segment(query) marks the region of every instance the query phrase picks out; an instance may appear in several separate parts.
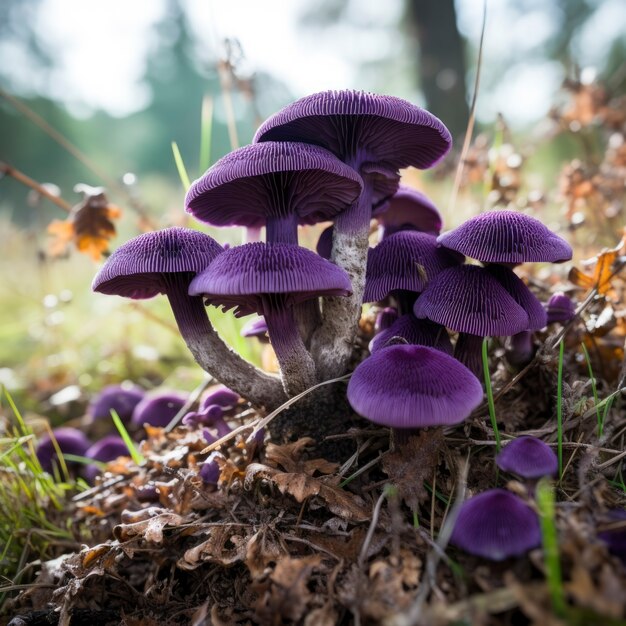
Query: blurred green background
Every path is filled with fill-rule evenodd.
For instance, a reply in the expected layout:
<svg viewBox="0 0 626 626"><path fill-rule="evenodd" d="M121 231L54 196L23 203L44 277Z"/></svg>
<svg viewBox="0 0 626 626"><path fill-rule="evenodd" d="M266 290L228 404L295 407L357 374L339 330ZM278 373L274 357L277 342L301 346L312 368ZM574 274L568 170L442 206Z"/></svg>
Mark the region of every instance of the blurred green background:
<svg viewBox="0 0 626 626"><path fill-rule="evenodd" d="M291 100L324 89L357 88L402 96L433 111L450 127L460 147L467 124L477 62L484 3L478 0L332 0L291 2L276 0L177 0L85 2L80 0L1 0L0 11L0 159L39 182L56 184L67 203L78 204L77 183L106 187L109 199L124 211L112 248L140 232L137 207L160 227L186 223L182 208L184 191L170 147L175 141L191 178L200 174L202 100L213 104L210 162L250 141L257 123ZM0 378L24 408L59 421L82 410L88 394L110 382L131 378L148 387L159 384L190 390L202 378L178 336L165 299L136 304L90 293L90 282L99 265L73 250L64 258L50 258L47 225L66 214L7 175L0 182ZM565 79L600 80L614 94L623 94L626 81L626 14L621 0L495 0L488 3L480 89L476 112L478 129L493 137L496 115L501 114L532 165L533 186L553 193L552 202L557 206L556 180L563 163L580 152L580 144L565 135L552 142L548 114ZM460 198L453 215L447 209L453 176L454 154L438 179L421 174L416 180L440 205L449 225L484 205L481 193ZM251 361L260 362L260 346L238 338L241 322L215 312L211 314L223 335ZM54 140L50 127L87 156L92 168ZM242 232L207 230L221 242L240 243Z"/></svg>

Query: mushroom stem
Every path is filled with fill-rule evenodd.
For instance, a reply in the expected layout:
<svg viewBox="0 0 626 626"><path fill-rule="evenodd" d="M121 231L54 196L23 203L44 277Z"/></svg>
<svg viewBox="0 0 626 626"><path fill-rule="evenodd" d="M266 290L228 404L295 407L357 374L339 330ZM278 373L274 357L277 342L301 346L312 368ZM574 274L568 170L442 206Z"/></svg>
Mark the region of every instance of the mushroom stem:
<svg viewBox="0 0 626 626"><path fill-rule="evenodd" d="M311 346L320 379L325 380L337 377L344 374L348 366L361 314L366 272L369 228L373 193L373 183L369 176L365 176L363 190L357 202L347 210L336 218L333 234L332 261L347 272L352 286L352 294L346 297L328 297L323 299L322 308L322 323L312 336Z"/></svg>
<svg viewBox="0 0 626 626"><path fill-rule="evenodd" d="M301 337L296 323L292 306L286 306L281 302L269 303L264 311L264 315L268 328L270 340L280 366L284 389L288 396L292 397L304 391L317 383L315 364L311 356L307 350Z"/></svg>
<svg viewBox="0 0 626 626"><path fill-rule="evenodd" d="M178 279L167 280L167 296L181 334L196 361L205 371L254 405L270 409L279 406L286 399L279 380L263 372L246 361L224 343L212 326L201 297L197 296L189 296L187 292L189 282Z"/></svg>
<svg viewBox="0 0 626 626"><path fill-rule="evenodd" d="M510 337L506 347L506 359L513 367L522 367L530 363L534 355L533 335L531 330L525 330Z"/></svg>
<svg viewBox="0 0 626 626"><path fill-rule="evenodd" d="M295 215L277 216L272 216L267 217L266 230L266 241L269 243L284 243L298 245L297 228L298 223Z"/></svg>
<svg viewBox="0 0 626 626"><path fill-rule="evenodd" d="M468 368L479 380L483 381L482 346L483 337L467 333L459 333L454 352L454 357Z"/></svg>

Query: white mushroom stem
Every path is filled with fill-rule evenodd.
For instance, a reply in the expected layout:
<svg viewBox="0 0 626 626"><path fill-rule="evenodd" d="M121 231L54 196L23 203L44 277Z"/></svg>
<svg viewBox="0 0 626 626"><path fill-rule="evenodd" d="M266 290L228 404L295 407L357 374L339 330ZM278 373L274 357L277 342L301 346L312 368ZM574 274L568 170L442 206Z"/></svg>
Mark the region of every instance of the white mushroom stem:
<svg viewBox="0 0 626 626"><path fill-rule="evenodd" d="M286 399L280 380L267 374L243 359L222 340L212 326L201 297L187 295L188 283L173 280L168 283L167 295L179 329L184 340L196 361L205 371L255 406L273 409L283 403Z"/></svg>
<svg viewBox="0 0 626 626"><path fill-rule="evenodd" d="M352 287L352 295L345 297L327 297L322 300L322 323L314 333L311 342L311 348L318 370L318 375L322 381L341 376L346 372L352 352L361 314L367 262L369 227L370 223L373 188L372 180L365 175L363 191L357 203L337 217L333 234L332 262L348 273Z"/></svg>

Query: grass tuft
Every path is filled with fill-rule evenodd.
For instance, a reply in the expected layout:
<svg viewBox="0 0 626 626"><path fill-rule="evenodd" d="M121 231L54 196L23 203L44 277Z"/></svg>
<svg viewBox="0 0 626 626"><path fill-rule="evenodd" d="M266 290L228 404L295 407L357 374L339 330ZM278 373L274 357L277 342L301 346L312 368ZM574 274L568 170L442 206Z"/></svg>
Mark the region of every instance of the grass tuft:
<svg viewBox="0 0 626 626"><path fill-rule="evenodd" d="M500 452L501 442L500 435L496 417L494 400L489 369L488 354L488 338L484 338L482 345L482 360L485 384L490 420L494 433L496 444L496 453Z"/></svg>
<svg viewBox="0 0 626 626"><path fill-rule="evenodd" d="M140 465L145 462L145 458L138 450L119 416L115 410L111 410L111 416L115 425L127 448L133 461L136 465Z"/></svg>
<svg viewBox="0 0 626 626"><path fill-rule="evenodd" d="M171 145L175 163L179 177L184 188L186 191L190 186L190 179L181 154L177 144L175 141L172 141Z"/></svg>

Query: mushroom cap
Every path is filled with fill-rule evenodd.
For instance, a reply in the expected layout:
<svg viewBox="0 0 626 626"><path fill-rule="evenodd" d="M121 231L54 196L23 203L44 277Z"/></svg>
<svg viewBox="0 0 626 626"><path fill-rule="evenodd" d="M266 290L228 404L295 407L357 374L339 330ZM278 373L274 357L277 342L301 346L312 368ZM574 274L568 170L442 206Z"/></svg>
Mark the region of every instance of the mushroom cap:
<svg viewBox="0 0 626 626"><path fill-rule="evenodd" d="M62 454L71 454L79 456L84 456L91 443L83 432L75 428L69 427L54 428L52 432ZM44 471L51 472L54 464L58 461L57 452L50 435L46 434L41 439L36 449L36 455Z"/></svg>
<svg viewBox="0 0 626 626"><path fill-rule="evenodd" d="M498 281L515 301L522 307L529 317L529 321L528 330L538 330L544 328L547 323L547 317L546 312L542 304L519 277L509 268L501 265L493 264L486 268Z"/></svg>
<svg viewBox="0 0 626 626"><path fill-rule="evenodd" d="M259 316L248 321L242 328L239 334L243 337L256 337L265 342L269 341L267 337L268 328L265 320L263 316Z"/></svg>
<svg viewBox="0 0 626 626"><path fill-rule="evenodd" d="M333 234L334 228L332 225L323 230L320 235L316 246L316 250L319 255L327 260L331 258L333 242Z"/></svg>
<svg viewBox="0 0 626 626"><path fill-rule="evenodd" d="M111 385L102 389L90 404L88 411L89 415L93 420L104 419L110 419L112 409L116 412L120 418L124 423L128 423L135 407L145 396L145 390L135 386L130 387L122 385Z"/></svg>
<svg viewBox="0 0 626 626"><path fill-rule="evenodd" d="M164 391L160 391L153 394L149 394L136 406L131 419L131 423L138 427L148 424L152 426L163 427L167 426L185 404L186 398L182 395L174 392Z"/></svg>
<svg viewBox="0 0 626 626"><path fill-rule="evenodd" d="M266 142L245 146L228 154L215 163L203 176L193 182L186 195L185 210L201 221L217 226L239 225L249 227L264 227L268 217L286 217L295 215L301 224L312 224L332 219L339 213L350 207L360 194L362 187L361 177L351 168L322 147L296 142Z"/></svg>
<svg viewBox="0 0 626 626"><path fill-rule="evenodd" d="M449 355L453 355L453 349L446 329L440 325L425 319L418 320L413 314L409 313L400 317L387 328L378 333L369 344L369 349L372 354L383 348L388 347L386 343L396 337L406 340L408 344L432 347Z"/></svg>
<svg viewBox="0 0 626 626"><path fill-rule="evenodd" d="M551 231L538 220L525 214L509 210L496 210L482 213L468 220L455 229L439 236L438 240L442 245L479 261L490 263L563 262L572 259L572 247L563 239Z"/></svg>
<svg viewBox="0 0 626 626"><path fill-rule="evenodd" d="M380 301L396 290L404 290L418 293L424 291L428 282L445 269L458 265L460 261L457 255L437 245L436 238L431 235L416 231L399 231L386 238L368 252L365 287L363 301L368 302Z"/></svg>
<svg viewBox="0 0 626 626"><path fill-rule="evenodd" d="M235 316L243 316L253 313L266 314L266 306L269 301L285 304L295 304L315 297L328 295L339 296L351 293L351 284L346 272L313 252L297 245L278 243L260 243L256 242L231 248L221 253L208 268L193 279L189 287L189 295L203 295L207 302L227 309L235 307Z"/></svg>
<svg viewBox="0 0 626 626"><path fill-rule="evenodd" d="M379 311L376 316L374 327L375 332L379 333L387 329L397 320L399 316L397 308L393 307L385 307Z"/></svg>
<svg viewBox="0 0 626 626"><path fill-rule="evenodd" d="M129 456L129 451L123 439L118 435L108 435L90 446L85 453L84 457L103 462L107 462L115 459L120 456Z"/></svg>
<svg viewBox="0 0 626 626"><path fill-rule="evenodd" d="M606 517L608 523L615 524L622 522L618 527L602 531L598 533L598 538L606 544L610 553L618 557L626 566L626 510L622 509L614 509L607 512Z"/></svg>
<svg viewBox="0 0 626 626"><path fill-rule="evenodd" d="M576 307L572 299L562 292L557 292L551 296L545 306L547 317L547 323L560 322L569 322L574 316L576 311Z"/></svg>
<svg viewBox="0 0 626 626"><path fill-rule="evenodd" d="M531 436L522 436L513 440L506 445L496 457L496 463L501 470L512 473L527 479L536 479L546 476L555 476L558 470L558 459L553 450L541 440Z"/></svg>
<svg viewBox="0 0 626 626"><path fill-rule="evenodd" d="M92 287L94 291L111 295L118 295L134 299L147 299L166 292L165 274L195 274L205 269L224 249L210 236L191 229L174 227L166 229L142 234L130 240L118 248L107 260L93 280Z"/></svg>
<svg viewBox="0 0 626 626"><path fill-rule="evenodd" d="M452 357L433 348L413 345L394 345L377 351L358 365L349 382L347 392L348 400L355 411L372 422L397 429L452 425L463 421L482 400L483 396L482 386L476 377L464 366Z"/></svg>
<svg viewBox="0 0 626 626"><path fill-rule="evenodd" d="M435 205L425 194L408 186L400 185L397 192L388 200L374 210L373 214L384 228L385 236L388 236L397 230L414 229L434 235L439 235L443 224L442 217Z"/></svg>
<svg viewBox="0 0 626 626"><path fill-rule="evenodd" d="M450 539L451 543L471 554L495 561L501 561L507 558L523 554L541 543L541 534L538 516L522 499L503 489L491 489L469 498L462 504Z"/></svg>
<svg viewBox="0 0 626 626"><path fill-rule="evenodd" d="M238 394L224 385L220 384L209 389L205 392L200 403L201 410L213 405L218 405L225 410L231 409L236 406L240 398Z"/></svg>
<svg viewBox="0 0 626 626"><path fill-rule="evenodd" d="M414 306L414 314L419 318L427 318L456 331L481 336L509 336L527 329L529 322L528 315L497 280L484 268L471 265L463 265L444 270L436 276L418 298Z"/></svg>
<svg viewBox="0 0 626 626"><path fill-rule="evenodd" d="M449 131L440 120L427 111L397 97L350 90L317 92L288 105L265 121L256 132L253 142L272 141L300 141L324 147L332 152L343 161L359 167L370 163L370 169L393 172L411 165L422 169L430 167L442 159L451 147L452 140Z"/></svg>

